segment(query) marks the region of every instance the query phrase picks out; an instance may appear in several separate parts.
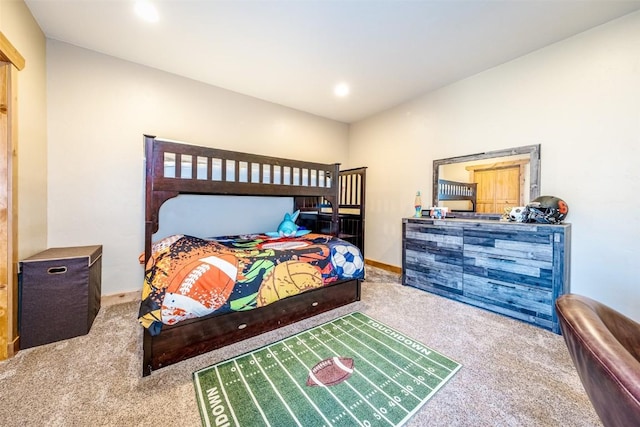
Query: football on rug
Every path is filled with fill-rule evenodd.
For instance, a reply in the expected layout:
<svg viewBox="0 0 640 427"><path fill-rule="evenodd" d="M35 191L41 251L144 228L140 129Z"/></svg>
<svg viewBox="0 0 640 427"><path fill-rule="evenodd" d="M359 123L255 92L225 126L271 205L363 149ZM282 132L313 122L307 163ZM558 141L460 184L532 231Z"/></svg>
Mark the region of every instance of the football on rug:
<svg viewBox="0 0 640 427"><path fill-rule="evenodd" d="M314 366L309 373L306 385L309 386L331 386L339 384L348 379L353 372L353 359L342 357L335 357L325 359Z"/></svg>
<svg viewBox="0 0 640 427"><path fill-rule="evenodd" d="M460 369L461 365L403 334L359 312L355 312L256 350L194 372L194 384L203 426L331 426L335 425L402 426Z"/></svg>

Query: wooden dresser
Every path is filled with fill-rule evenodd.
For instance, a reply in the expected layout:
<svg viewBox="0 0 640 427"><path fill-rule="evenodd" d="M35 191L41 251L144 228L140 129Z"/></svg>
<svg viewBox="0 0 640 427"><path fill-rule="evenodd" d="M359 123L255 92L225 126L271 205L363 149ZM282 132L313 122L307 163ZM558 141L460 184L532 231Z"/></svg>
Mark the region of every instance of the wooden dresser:
<svg viewBox="0 0 640 427"><path fill-rule="evenodd" d="M531 323L559 334L560 330L555 308L555 301L559 295L569 292L570 278L570 254L571 224L556 225L530 224L487 220L404 218L403 223L403 284L414 287Z"/></svg>

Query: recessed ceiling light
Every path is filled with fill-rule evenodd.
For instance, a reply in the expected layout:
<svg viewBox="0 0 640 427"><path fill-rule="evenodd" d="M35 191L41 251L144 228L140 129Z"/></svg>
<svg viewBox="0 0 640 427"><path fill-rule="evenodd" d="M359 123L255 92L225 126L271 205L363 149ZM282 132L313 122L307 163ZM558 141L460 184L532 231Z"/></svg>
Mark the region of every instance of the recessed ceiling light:
<svg viewBox="0 0 640 427"><path fill-rule="evenodd" d="M347 96L350 92L350 90L349 86L345 83L340 83L335 86L334 90L334 94L339 97L343 97Z"/></svg>
<svg viewBox="0 0 640 427"><path fill-rule="evenodd" d="M142 19L149 22L158 22L159 18L158 12L155 6L151 2L147 1L137 1L135 4L135 13Z"/></svg>

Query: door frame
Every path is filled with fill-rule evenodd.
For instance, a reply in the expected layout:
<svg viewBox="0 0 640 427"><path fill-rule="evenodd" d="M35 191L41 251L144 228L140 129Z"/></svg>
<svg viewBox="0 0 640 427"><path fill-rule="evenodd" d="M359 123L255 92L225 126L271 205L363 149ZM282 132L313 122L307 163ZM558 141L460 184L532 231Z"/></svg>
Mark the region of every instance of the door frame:
<svg viewBox="0 0 640 427"><path fill-rule="evenodd" d="M18 87L17 83L18 73L25 65L25 59L9 41L4 34L0 31L0 285L6 284L6 302L7 306L6 319L6 344L0 348L0 359L12 357L19 348L18 309L18 286L17 275L18 247L17 232L18 228L17 199L17 182L18 104Z"/></svg>

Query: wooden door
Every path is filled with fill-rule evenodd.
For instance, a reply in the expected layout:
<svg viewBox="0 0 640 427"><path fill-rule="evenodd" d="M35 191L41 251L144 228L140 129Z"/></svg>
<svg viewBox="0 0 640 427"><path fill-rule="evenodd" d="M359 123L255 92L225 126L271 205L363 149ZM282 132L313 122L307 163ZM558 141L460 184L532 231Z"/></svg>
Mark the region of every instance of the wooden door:
<svg viewBox="0 0 640 427"><path fill-rule="evenodd" d="M476 171L474 174L474 179L477 184L476 212L481 213L495 213L494 209L495 181L495 170L485 170L483 171Z"/></svg>
<svg viewBox="0 0 640 427"><path fill-rule="evenodd" d="M496 178L495 195L494 199L495 203L493 212L498 213L504 212L504 207L512 207L520 205L520 168L516 167L511 168L501 169L496 170Z"/></svg>
<svg viewBox="0 0 640 427"><path fill-rule="evenodd" d="M17 71L24 67L24 59L9 42L4 35L0 32L0 360L11 357L17 349L18 329L17 246L17 192L14 187L17 180L17 162L16 155L17 133Z"/></svg>
<svg viewBox="0 0 640 427"><path fill-rule="evenodd" d="M477 213L503 213L505 207L511 207L520 205L520 167L509 167L507 168L480 170L475 171L474 175L474 179L477 184Z"/></svg>

